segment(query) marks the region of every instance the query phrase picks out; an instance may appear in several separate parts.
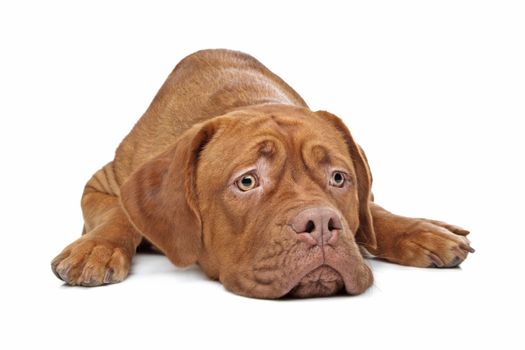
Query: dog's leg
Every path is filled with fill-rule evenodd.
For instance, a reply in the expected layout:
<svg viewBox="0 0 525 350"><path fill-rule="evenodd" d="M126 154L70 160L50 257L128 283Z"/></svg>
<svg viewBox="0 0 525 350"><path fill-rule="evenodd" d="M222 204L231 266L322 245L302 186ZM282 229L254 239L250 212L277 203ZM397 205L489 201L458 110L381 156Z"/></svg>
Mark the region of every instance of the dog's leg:
<svg viewBox="0 0 525 350"><path fill-rule="evenodd" d="M475 252L470 246L469 240L465 237L469 232L459 227L442 222L433 220L403 217L391 213L372 202L371 207L377 243L377 249L366 249L376 257L396 263L404 265L422 267L455 267L465 260L469 252Z"/></svg>
<svg viewBox="0 0 525 350"><path fill-rule="evenodd" d="M122 281L128 274L132 258L142 238L140 233L135 230L132 226L120 205L118 196L113 193L118 193L118 186L114 180L111 162L96 173L86 185L81 202L85 222L83 235L63 250L52 262L52 270L58 277L67 283L73 285L94 286Z"/></svg>

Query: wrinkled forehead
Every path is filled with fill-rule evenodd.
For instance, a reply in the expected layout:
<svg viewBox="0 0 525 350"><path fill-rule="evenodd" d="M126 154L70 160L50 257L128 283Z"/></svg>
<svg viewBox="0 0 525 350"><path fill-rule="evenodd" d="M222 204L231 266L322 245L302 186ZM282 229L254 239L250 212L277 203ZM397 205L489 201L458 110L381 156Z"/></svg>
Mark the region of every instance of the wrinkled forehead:
<svg viewBox="0 0 525 350"><path fill-rule="evenodd" d="M322 164L334 167L343 168L353 173L353 165L344 139L334 127L314 115L293 115L272 113L260 116L240 116L233 118L228 125L215 135L214 139L208 144L203 152L202 158L206 158L206 164L219 176L228 177L232 171L238 170L256 164L259 160L264 159L278 166L283 166L285 161L306 165Z"/></svg>

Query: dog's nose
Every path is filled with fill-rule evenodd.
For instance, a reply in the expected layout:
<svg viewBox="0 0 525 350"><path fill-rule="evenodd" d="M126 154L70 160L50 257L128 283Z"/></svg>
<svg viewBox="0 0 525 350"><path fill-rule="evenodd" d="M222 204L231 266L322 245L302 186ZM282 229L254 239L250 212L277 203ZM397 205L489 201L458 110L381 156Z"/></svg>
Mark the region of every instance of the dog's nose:
<svg viewBox="0 0 525 350"><path fill-rule="evenodd" d="M313 245L318 245L322 246L326 244L331 245L335 244L338 239L339 232L342 228L341 220L335 210L328 208L310 208L302 211L294 218L291 220L290 224L293 230L300 235L300 239Z"/></svg>

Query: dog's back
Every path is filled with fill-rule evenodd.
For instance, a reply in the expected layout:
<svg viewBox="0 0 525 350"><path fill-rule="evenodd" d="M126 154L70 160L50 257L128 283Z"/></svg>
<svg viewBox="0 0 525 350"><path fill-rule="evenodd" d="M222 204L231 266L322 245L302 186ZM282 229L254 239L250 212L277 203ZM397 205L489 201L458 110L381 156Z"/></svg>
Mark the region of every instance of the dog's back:
<svg viewBox="0 0 525 350"><path fill-rule="evenodd" d="M169 76L142 117L118 148L113 165L116 181L120 185L139 166L164 150L182 133L193 125L203 121L226 113L237 108L265 103L276 103L306 107L306 103L289 85L250 55L235 51L218 49L199 51L186 57L175 68Z"/></svg>

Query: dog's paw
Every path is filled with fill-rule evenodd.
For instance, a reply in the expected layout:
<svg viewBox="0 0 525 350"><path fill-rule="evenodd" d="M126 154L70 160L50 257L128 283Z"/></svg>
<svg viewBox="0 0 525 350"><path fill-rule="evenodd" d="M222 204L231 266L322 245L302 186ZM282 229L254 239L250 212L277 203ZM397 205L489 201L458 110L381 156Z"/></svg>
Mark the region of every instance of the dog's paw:
<svg viewBox="0 0 525 350"><path fill-rule="evenodd" d="M58 278L71 285L92 286L97 286L105 284L114 283L122 281L128 274L131 262L131 256L122 248L106 240L89 238L84 236L67 247L52 261L51 266L53 271Z"/></svg>
<svg viewBox="0 0 525 350"><path fill-rule="evenodd" d="M404 265L420 267L455 267L459 265L467 258L468 254L475 251L470 245L470 241L465 237L469 232L459 227L438 221L423 219L414 219L420 221L418 224L418 230L400 235L395 245L394 252L396 262Z"/></svg>

